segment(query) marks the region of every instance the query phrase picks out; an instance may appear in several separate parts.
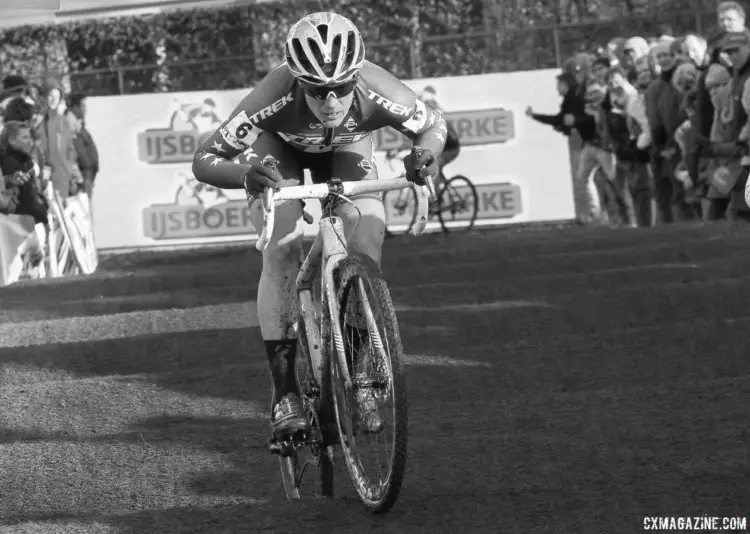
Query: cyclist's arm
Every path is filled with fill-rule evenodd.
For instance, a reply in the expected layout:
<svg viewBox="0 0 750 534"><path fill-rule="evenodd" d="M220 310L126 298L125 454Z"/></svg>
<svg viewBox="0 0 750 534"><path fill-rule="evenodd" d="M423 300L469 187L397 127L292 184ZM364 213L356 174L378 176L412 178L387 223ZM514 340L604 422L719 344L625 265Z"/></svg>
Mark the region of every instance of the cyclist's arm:
<svg viewBox="0 0 750 534"><path fill-rule="evenodd" d="M427 150L431 151L436 158L442 153L446 143L447 137L447 124L440 111L430 109L425 107L423 103L415 97L416 112L408 120L394 127L412 140L415 146L420 146ZM419 115L421 110L424 110L424 118L420 120Z"/></svg>
<svg viewBox="0 0 750 534"><path fill-rule="evenodd" d="M436 158L441 154L445 146L447 131L447 125L440 112L429 108L417 97L415 93L394 76L381 68L373 66L368 81L368 97L374 104L380 119L380 123L384 126L390 126L407 136L413 143L431 151Z"/></svg>
<svg viewBox="0 0 750 534"><path fill-rule="evenodd" d="M233 161L241 155L258 135L259 129L250 122L245 100L243 101L231 115L229 120L225 121L212 135L201 144L195 154L192 169L195 178L201 182L223 189L240 189L244 187L244 177L251 165ZM241 139L236 135L238 130L242 133L246 130L251 133Z"/></svg>
<svg viewBox="0 0 750 534"><path fill-rule="evenodd" d="M255 89L243 99L230 116L210 137L201 144L195 154L192 168L194 176L201 182L223 189L242 189L244 185L244 177L251 166L243 155L263 131L268 122L269 108L275 108L274 113L278 111L292 100L286 97L288 91L281 93L289 85L282 75L287 70L284 66L283 71L278 68L261 81Z"/></svg>

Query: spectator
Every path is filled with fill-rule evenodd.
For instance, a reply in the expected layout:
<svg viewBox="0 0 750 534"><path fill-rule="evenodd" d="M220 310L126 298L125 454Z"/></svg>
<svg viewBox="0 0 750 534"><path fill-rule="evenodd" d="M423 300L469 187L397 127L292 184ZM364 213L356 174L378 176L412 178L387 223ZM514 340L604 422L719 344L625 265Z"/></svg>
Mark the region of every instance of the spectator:
<svg viewBox="0 0 750 534"><path fill-rule="evenodd" d="M617 158L617 180L623 190L624 198L629 204L629 218L630 226L648 226L652 222L651 203L652 192L647 165L649 158L647 150L651 145L650 133L643 95L629 82L626 70L621 67L610 72L608 79L614 100L622 110L625 118L626 128L621 137L615 154Z"/></svg>
<svg viewBox="0 0 750 534"><path fill-rule="evenodd" d="M748 120L750 113L750 64L750 38L746 31L727 33L724 38L722 48L726 55L726 59L732 66L732 77L730 99L735 104L732 108L732 118L730 135L737 146L741 147L740 153L733 154L733 163L738 172L732 172L733 166L727 167L730 171L735 184L730 195L728 211L728 217L733 220L750 220L750 208L745 201L745 189L750 168L750 163L748 153L748 143L750 139Z"/></svg>
<svg viewBox="0 0 750 534"><path fill-rule="evenodd" d="M675 50L669 42L659 42L652 51L660 69L660 76L652 82L646 93L646 105L651 133L652 145L651 158L654 181L654 192L659 220L666 223L689 219L691 215L684 200L684 188L674 175L681 156L673 135L686 118L686 114L683 108L681 95L672 84L672 79L677 66Z"/></svg>
<svg viewBox="0 0 750 534"><path fill-rule="evenodd" d="M62 198L66 198L75 191L75 165L76 153L74 145L74 136L68 123L59 111L62 101L63 92L59 83L50 77L44 87L44 95L46 99L47 108L43 125L45 159L52 168L51 180L56 191L60 194Z"/></svg>
<svg viewBox="0 0 750 534"><path fill-rule="evenodd" d="M10 212L20 215L29 215L33 217L35 222L46 224L48 207L45 197L39 187L40 181L41 168L33 159L34 143L29 123L11 121L6 123L0 138L0 168L5 179L5 190L13 193L16 198L16 207Z"/></svg>
<svg viewBox="0 0 750 534"><path fill-rule="evenodd" d="M30 124L24 122L8 121L4 126L0 139L0 210L6 217L0 224L0 285L5 285L16 278L14 274L20 266L18 255L22 253L29 253L31 265L35 267L39 265L44 257L43 247L44 231L42 224L46 226L48 208L46 200L39 187L40 167L33 159L32 155L34 147Z"/></svg>
<svg viewBox="0 0 750 534"><path fill-rule="evenodd" d="M74 137L74 145L76 152L76 164L83 179L82 188L86 193L90 200L92 196L95 171L95 154L91 149L91 145L87 144L86 139L82 133L83 128L82 121L76 113L70 108L65 111L65 115Z"/></svg>
<svg viewBox="0 0 750 534"><path fill-rule="evenodd" d="M637 85L637 76L636 63L642 58L647 56L649 51L649 46L646 40L641 37L633 37L627 40L626 40L623 46L623 57L622 66L625 70L627 74L628 80L632 85Z"/></svg>
<svg viewBox="0 0 750 534"><path fill-rule="evenodd" d="M585 113L586 102L585 97L588 60L585 54L579 54L567 62L563 73L557 76L557 88L562 100L559 113L552 115L536 114L531 106L527 107L526 115L536 121L551 126L568 137L575 129L580 136L583 143L582 149L575 167L576 171L574 192L575 196L577 217L582 224L591 222L594 209L594 199L588 186L589 176L596 163L596 153L594 149L598 143L595 118Z"/></svg>
<svg viewBox="0 0 750 534"><path fill-rule="evenodd" d="M600 190L600 195L604 201L604 205L614 202L621 215L623 207L621 192L617 186L616 177L616 171L615 144L612 138L608 113L610 109L607 86L592 81L586 86L584 119L580 118L576 120L576 129L580 125L589 125L594 131L593 138L586 143L582 152L578 178L583 183L579 184L588 190L588 182L594 170L598 167L604 175L604 179L596 183ZM607 213L592 213L593 218L599 218L603 223L606 219L614 223Z"/></svg>
<svg viewBox="0 0 750 534"><path fill-rule="evenodd" d="M548 115L535 113L532 107L527 107L526 111L526 115L538 122L552 126L555 130L560 132L567 136L571 134L572 128L572 117L583 114L585 106L585 102L577 81L574 75L568 72L565 72L557 76L557 90L562 99L560 110L556 115Z"/></svg>
<svg viewBox="0 0 750 534"><path fill-rule="evenodd" d="M674 137L680 153L682 157L675 170L675 179L682 184L685 192L685 202L696 218L701 218L701 200L702 192L698 184L693 181L686 169L686 155L694 151L695 139L695 131L693 127L693 118L695 114L695 91L686 93L683 105L688 118L676 129Z"/></svg>
<svg viewBox="0 0 750 534"><path fill-rule="evenodd" d="M702 202L703 220L708 221L714 221L725 217L729 203L729 194L734 184L726 180L728 177L726 171L718 171L731 163L732 156L739 152L739 148L733 141L731 114L725 111L730 104L731 86L731 74L727 68L718 64L713 64L708 69L705 78L705 87L711 98L714 115L711 122L712 126L708 142L703 141L701 151L704 161L708 161L706 172L700 179L707 184L707 191ZM704 137L699 130L696 134L696 140L700 141Z"/></svg>
<svg viewBox="0 0 750 534"><path fill-rule="evenodd" d="M746 13L743 7L737 1L726 1L720 3L717 9L719 25L722 31L726 33L731 33L744 32L746 29Z"/></svg>
<svg viewBox="0 0 750 534"><path fill-rule="evenodd" d="M599 57L592 62L591 73L591 81L596 84L601 85L606 85L607 75L611 67L611 63L609 57Z"/></svg>
<svg viewBox="0 0 750 534"><path fill-rule="evenodd" d="M706 86L706 78L709 67L712 63L712 54L707 42L703 38L693 35L688 35L685 40L686 53L689 58L698 69L698 78L695 99L695 112L691 120L694 135L698 136L709 137L714 113L712 99L708 93ZM697 184L702 181L699 172L701 157L701 144L694 144L692 151L688 153L685 162L686 169L692 182ZM704 209L708 207L704 202Z"/></svg>
<svg viewBox="0 0 750 534"><path fill-rule="evenodd" d="M653 67L650 56L645 56L636 60L635 66L636 78L635 87L644 95L646 91L655 77L655 73Z"/></svg>

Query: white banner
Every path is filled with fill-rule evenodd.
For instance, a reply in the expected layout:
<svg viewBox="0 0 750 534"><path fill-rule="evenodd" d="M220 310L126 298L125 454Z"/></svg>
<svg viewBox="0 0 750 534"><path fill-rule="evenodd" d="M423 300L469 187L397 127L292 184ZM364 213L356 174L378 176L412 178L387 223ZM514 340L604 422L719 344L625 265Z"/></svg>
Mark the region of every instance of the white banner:
<svg viewBox="0 0 750 534"><path fill-rule="evenodd" d="M212 133L246 94L246 90L97 97L89 98L87 124L99 148L101 172L95 188L94 205L96 240L100 249L186 245L247 239L255 236L242 191L221 191L197 182L191 172L193 155L200 141ZM447 176L463 174L476 183L481 203L478 225L574 219L573 193L567 141L561 134L524 116L524 110L529 105L542 112L556 113L560 100L556 90L556 70L536 71L405 81L418 95L428 85L435 89L436 99L461 138L461 155L444 170ZM404 169L400 161L385 163L383 149L400 147L406 138L386 128L374 134L378 151L375 158L381 177L394 177ZM320 212L317 202L309 202L308 209L317 218ZM306 225L307 234L313 235L318 224Z"/></svg>

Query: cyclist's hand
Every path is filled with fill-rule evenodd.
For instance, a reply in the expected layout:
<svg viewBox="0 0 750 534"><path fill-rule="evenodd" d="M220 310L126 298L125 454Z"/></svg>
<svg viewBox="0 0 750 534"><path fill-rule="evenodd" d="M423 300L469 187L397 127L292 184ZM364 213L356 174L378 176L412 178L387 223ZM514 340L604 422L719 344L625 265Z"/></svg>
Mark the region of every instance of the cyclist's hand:
<svg viewBox="0 0 750 534"><path fill-rule="evenodd" d="M437 175L438 171L438 163L437 159L430 150L423 149L420 155L414 146L411 151L404 159L407 180L423 186L426 185L425 178L429 176L433 177Z"/></svg>
<svg viewBox="0 0 750 534"><path fill-rule="evenodd" d="M245 174L244 181L244 186L247 192L254 195L263 194L265 187L275 188L282 182L282 176L277 170L261 165L252 165Z"/></svg>

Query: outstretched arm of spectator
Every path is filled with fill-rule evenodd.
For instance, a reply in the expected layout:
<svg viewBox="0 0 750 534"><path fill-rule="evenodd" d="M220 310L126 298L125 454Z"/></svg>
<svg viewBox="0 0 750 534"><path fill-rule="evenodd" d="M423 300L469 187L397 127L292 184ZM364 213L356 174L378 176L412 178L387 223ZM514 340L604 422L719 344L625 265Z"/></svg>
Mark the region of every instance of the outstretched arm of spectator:
<svg viewBox="0 0 750 534"><path fill-rule="evenodd" d="M552 115L533 113L529 116L535 121L558 128L563 128L563 118L562 114Z"/></svg>
<svg viewBox="0 0 750 534"><path fill-rule="evenodd" d="M570 133L570 127L565 126L562 112L555 115L541 114L533 112L533 108L528 107L525 114L530 118L540 123L551 126L557 131L559 131L567 135Z"/></svg>

